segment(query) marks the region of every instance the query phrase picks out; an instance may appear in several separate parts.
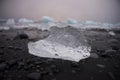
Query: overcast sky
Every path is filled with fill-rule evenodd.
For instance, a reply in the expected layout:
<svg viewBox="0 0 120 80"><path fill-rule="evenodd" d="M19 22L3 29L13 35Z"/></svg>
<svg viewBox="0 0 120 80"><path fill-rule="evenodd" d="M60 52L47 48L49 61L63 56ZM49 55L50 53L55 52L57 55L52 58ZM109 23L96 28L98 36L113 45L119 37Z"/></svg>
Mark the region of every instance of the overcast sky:
<svg viewBox="0 0 120 80"><path fill-rule="evenodd" d="M64 20L70 18L72 18L80 20L92 20L104 22L112 22L112 23L116 22L120 22L120 0L0 0L0 18L14 18L16 19L26 17L24 18L28 18L38 20L43 16L49 16L54 18L58 20Z"/></svg>

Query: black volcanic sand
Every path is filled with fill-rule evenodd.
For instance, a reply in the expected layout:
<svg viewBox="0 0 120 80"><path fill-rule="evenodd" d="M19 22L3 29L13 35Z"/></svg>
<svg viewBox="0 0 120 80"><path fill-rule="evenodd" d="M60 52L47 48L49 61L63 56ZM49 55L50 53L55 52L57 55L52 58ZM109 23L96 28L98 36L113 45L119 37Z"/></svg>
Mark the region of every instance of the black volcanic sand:
<svg viewBox="0 0 120 80"><path fill-rule="evenodd" d="M74 62L65 60L57 59L42 58L40 57L34 56L28 53L28 50L27 45L29 41L36 41L43 38L47 37L49 32L45 31L31 30L14 30L4 31L0 31L0 80L120 80L120 32L119 30L115 31L116 35L114 36L109 35L108 32L109 31L97 29L92 29L94 30L85 30L84 33L87 39L89 44L90 44L92 49L91 52L92 56L86 59L82 60L78 62ZM35 36L30 36L29 34L33 34ZM29 31L27 35L25 31ZM37 33L37 34L35 33L36 31Z"/></svg>

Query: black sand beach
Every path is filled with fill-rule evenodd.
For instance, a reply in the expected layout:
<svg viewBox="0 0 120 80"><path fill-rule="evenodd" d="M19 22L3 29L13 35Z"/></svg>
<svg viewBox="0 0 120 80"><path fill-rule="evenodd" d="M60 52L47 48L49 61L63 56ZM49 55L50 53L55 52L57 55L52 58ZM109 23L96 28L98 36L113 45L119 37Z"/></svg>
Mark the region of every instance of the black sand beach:
<svg viewBox="0 0 120 80"><path fill-rule="evenodd" d="M91 47L91 55L89 58L82 60L78 62L74 62L65 60L57 59L44 58L31 55L28 51L28 42L31 41L36 41L42 39L43 39L49 35L49 32L47 31L35 30L16 30L0 31L0 80L120 80L120 30L115 30L113 31L117 34L115 36L109 35L107 30L101 29L92 29L90 30L85 30L83 34L86 36L87 40ZM34 35L29 35L32 34Z"/></svg>

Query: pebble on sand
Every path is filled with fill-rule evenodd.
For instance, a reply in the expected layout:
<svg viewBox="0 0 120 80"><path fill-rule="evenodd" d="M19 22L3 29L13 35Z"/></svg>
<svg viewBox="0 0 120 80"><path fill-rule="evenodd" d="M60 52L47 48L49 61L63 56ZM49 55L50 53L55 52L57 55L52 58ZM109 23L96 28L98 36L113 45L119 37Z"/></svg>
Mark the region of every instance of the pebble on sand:
<svg viewBox="0 0 120 80"><path fill-rule="evenodd" d="M109 77L113 80L115 80L115 77L113 73L112 72L108 72Z"/></svg>
<svg viewBox="0 0 120 80"><path fill-rule="evenodd" d="M41 78L41 74L36 72L32 72L34 73L30 73L27 75L28 79L33 80L40 80Z"/></svg>
<svg viewBox="0 0 120 80"><path fill-rule="evenodd" d="M5 63L1 63L0 66L0 71L6 70L5 69L7 66L7 64Z"/></svg>
<svg viewBox="0 0 120 80"><path fill-rule="evenodd" d="M95 65L101 68L105 68L105 66L101 64L99 64Z"/></svg>
<svg viewBox="0 0 120 80"><path fill-rule="evenodd" d="M92 58L99 58L99 56L95 53L91 53L90 56Z"/></svg>
<svg viewBox="0 0 120 80"><path fill-rule="evenodd" d="M19 34L13 39L28 39L30 37L26 34Z"/></svg>

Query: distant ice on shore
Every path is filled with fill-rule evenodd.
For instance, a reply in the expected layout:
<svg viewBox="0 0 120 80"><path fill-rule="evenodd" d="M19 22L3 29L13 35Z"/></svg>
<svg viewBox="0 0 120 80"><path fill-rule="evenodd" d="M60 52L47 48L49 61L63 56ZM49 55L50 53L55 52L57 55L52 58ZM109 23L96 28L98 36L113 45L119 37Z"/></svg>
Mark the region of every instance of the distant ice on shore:
<svg viewBox="0 0 120 80"><path fill-rule="evenodd" d="M74 19L69 19L65 22L68 24L78 24L78 21Z"/></svg>
<svg viewBox="0 0 120 80"><path fill-rule="evenodd" d="M15 20L12 18L11 18L7 20L6 24L9 25L14 25L15 24Z"/></svg>
<svg viewBox="0 0 120 80"><path fill-rule="evenodd" d="M25 23L33 23L34 21L29 19L23 18L22 18L18 20L18 23L24 24Z"/></svg>
<svg viewBox="0 0 120 80"><path fill-rule="evenodd" d="M43 16L41 20L40 21L44 23L49 23L54 22L56 21L52 18L48 16Z"/></svg>
<svg viewBox="0 0 120 80"><path fill-rule="evenodd" d="M79 21L74 19L70 19L72 18L65 20L67 21L63 21L59 22L61 21L56 21L56 20L48 16L44 16L37 22L33 21L35 20L26 19L28 18L23 18L19 19L16 23L15 20L11 18L7 20L5 24L4 25L5 27L9 27L15 29L19 29L30 28L34 28L44 30L48 30L52 27L55 26L61 28L68 26L69 26L80 29L93 29L91 28L105 29L120 28L120 23L117 24L103 23L98 22L94 21L89 21L91 20L85 21ZM3 23L1 23L2 25L3 27ZM8 30L7 28L6 30ZM2 31L2 28L1 29Z"/></svg>

